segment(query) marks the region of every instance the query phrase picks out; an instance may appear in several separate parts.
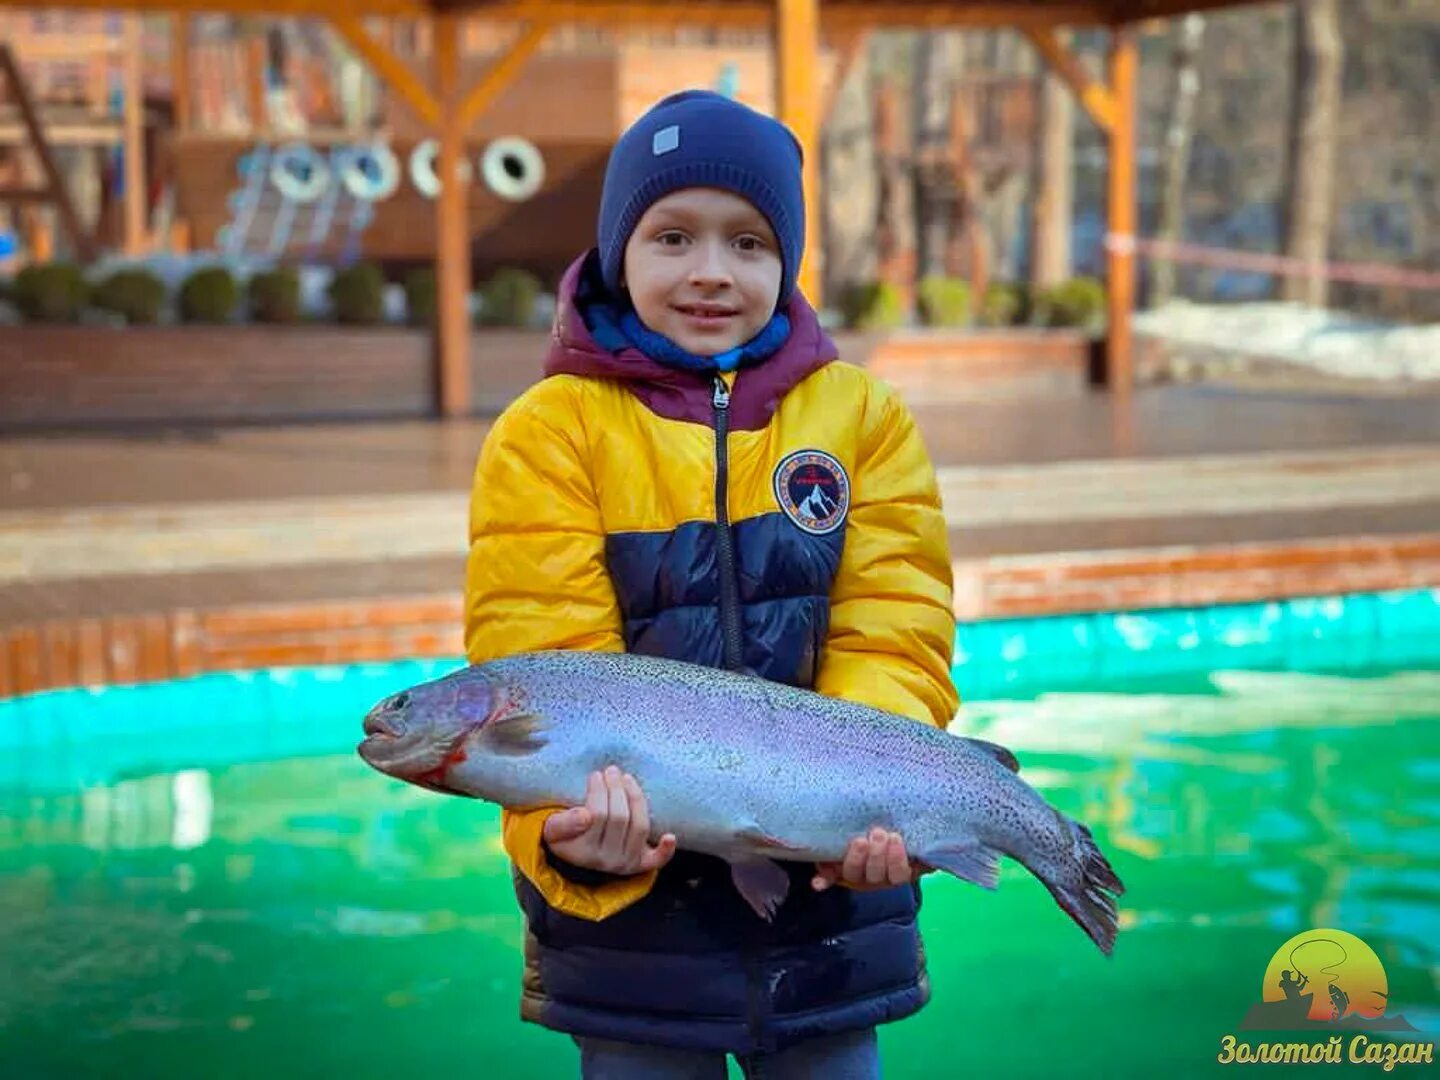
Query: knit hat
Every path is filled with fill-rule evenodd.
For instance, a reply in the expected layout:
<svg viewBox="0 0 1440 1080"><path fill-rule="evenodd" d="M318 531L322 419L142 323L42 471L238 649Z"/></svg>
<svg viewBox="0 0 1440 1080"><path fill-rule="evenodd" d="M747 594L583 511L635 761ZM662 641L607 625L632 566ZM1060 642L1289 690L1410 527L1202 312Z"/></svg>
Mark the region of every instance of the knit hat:
<svg viewBox="0 0 1440 1080"><path fill-rule="evenodd" d="M798 140L782 123L710 90L688 90L667 97L654 106L621 136L611 153L606 172L599 217L598 244L603 279L608 289L618 295L626 247L636 225L652 203L681 188L706 187L727 190L748 200L768 219L778 242L783 270L778 302L783 307L793 291L805 243L805 219L802 174L803 151Z"/></svg>

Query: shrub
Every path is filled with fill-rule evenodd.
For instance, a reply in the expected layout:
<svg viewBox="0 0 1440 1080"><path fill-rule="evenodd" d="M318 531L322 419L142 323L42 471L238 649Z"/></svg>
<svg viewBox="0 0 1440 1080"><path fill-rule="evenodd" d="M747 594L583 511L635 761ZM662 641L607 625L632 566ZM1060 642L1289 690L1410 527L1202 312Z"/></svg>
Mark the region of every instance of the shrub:
<svg viewBox="0 0 1440 1080"><path fill-rule="evenodd" d="M54 323L75 322L88 301L90 289L79 267L69 263L58 262L24 267L15 277L13 297L16 306L26 321Z"/></svg>
<svg viewBox="0 0 1440 1080"><path fill-rule="evenodd" d="M120 315L131 325L152 325L158 321L167 296L167 288L162 278L152 272L141 268L117 270L93 288L92 299L94 307Z"/></svg>
<svg viewBox="0 0 1440 1080"><path fill-rule="evenodd" d="M384 321L384 296L385 280L379 267L368 263L359 263L336 272L329 288L329 295L336 320L345 325L376 325Z"/></svg>
<svg viewBox="0 0 1440 1080"><path fill-rule="evenodd" d="M848 328L862 331L895 329L903 325L905 319L904 304L899 288L889 282L871 282L850 287L846 292L841 305L845 323Z"/></svg>
<svg viewBox="0 0 1440 1080"><path fill-rule="evenodd" d="M428 327L434 325L437 307L437 283L434 269L430 267L422 267L413 269L407 273L404 282L407 318L410 325L418 327Z"/></svg>
<svg viewBox="0 0 1440 1080"><path fill-rule="evenodd" d="M230 322L239 303L239 285L232 273L225 267L215 266L196 270L182 284L178 298L179 315L184 322L216 324Z"/></svg>
<svg viewBox="0 0 1440 1080"><path fill-rule="evenodd" d="M522 269L500 268L481 288L482 307L481 320L484 324L494 326L524 327L530 325L534 318L537 300L541 291L541 283L536 276Z"/></svg>
<svg viewBox="0 0 1440 1080"><path fill-rule="evenodd" d="M269 324L293 324L299 322L302 314L301 297L301 285L298 273L290 269L278 269L258 273L251 277L247 285L247 302L251 318L258 322Z"/></svg>
<svg viewBox="0 0 1440 1080"><path fill-rule="evenodd" d="M980 305L979 317L982 324L989 327L1005 327L1021 325L1028 321L1030 314L1030 297L1028 288L1021 283L997 282L988 287Z"/></svg>
<svg viewBox="0 0 1440 1080"><path fill-rule="evenodd" d="M1095 278L1080 277L1042 291L1035 299L1035 318L1041 325L1053 327L1070 327L1095 330L1103 327L1106 315L1107 299L1104 285Z"/></svg>
<svg viewBox="0 0 1440 1080"><path fill-rule="evenodd" d="M921 281L918 288L918 300L922 317L927 326L952 328L968 326L972 320L971 295L968 283L964 279L935 276L928 276Z"/></svg>

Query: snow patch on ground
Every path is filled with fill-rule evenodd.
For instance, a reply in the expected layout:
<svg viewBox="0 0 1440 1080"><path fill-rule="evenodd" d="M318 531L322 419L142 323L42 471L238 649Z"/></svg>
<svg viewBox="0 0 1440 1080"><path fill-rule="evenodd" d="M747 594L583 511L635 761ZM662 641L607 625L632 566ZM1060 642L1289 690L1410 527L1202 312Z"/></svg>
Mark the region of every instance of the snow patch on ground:
<svg viewBox="0 0 1440 1080"><path fill-rule="evenodd" d="M1440 325L1417 326L1387 323L1342 312L1313 308L1295 303L1267 302L1245 304L1213 305L1177 303L1135 315L1135 331L1175 346L1199 347L1240 356L1270 359L1299 365L1327 375L1347 378L1393 381L1440 380Z"/></svg>

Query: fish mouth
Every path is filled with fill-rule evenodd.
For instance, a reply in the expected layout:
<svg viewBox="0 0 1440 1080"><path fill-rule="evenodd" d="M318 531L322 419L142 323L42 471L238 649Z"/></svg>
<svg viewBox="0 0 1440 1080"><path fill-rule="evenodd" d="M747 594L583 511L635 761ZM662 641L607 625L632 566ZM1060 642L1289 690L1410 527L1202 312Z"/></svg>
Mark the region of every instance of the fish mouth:
<svg viewBox="0 0 1440 1080"><path fill-rule="evenodd" d="M373 739L396 738L401 734L396 725L388 721L386 717L373 712L365 717L362 728L368 737L366 741Z"/></svg>

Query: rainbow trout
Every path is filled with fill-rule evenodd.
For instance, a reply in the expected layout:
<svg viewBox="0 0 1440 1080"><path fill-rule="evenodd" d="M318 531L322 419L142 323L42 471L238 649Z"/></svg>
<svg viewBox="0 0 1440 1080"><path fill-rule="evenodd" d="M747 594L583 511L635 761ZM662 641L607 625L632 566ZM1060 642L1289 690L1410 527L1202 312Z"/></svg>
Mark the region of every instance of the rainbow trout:
<svg viewBox="0 0 1440 1080"><path fill-rule="evenodd" d="M359 755L379 771L436 791L478 798L515 809L584 804L587 774L613 764L635 776L648 800L653 841L670 831L680 847L728 859L737 889L761 917L770 919L786 895L790 878L774 861L838 862L850 839L877 825L900 833L912 858L988 889L997 887L999 855L1013 857L1043 882L1062 907L1107 955L1112 951L1117 929L1115 899L1124 888L1085 826L1060 814L1018 777L1016 758L1001 746L948 733L902 717L758 678L633 654L554 652L519 655L470 667L388 697L367 714Z"/></svg>

